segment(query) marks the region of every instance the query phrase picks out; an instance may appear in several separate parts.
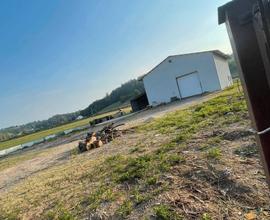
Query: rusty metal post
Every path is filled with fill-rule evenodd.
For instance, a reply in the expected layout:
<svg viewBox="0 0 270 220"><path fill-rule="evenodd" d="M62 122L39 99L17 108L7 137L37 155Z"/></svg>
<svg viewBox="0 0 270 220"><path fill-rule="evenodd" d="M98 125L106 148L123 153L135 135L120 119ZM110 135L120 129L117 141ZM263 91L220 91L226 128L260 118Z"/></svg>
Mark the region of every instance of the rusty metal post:
<svg viewBox="0 0 270 220"><path fill-rule="evenodd" d="M270 186L270 128L270 100L270 68L267 44L267 37L269 30L265 31L267 28L262 20L262 16L266 15L262 11L263 4L269 4L269 0L234 0L219 8L219 24L226 23L227 29L237 64L241 81L242 83L248 106L254 129L256 130L256 137L260 150L261 157L268 183Z"/></svg>

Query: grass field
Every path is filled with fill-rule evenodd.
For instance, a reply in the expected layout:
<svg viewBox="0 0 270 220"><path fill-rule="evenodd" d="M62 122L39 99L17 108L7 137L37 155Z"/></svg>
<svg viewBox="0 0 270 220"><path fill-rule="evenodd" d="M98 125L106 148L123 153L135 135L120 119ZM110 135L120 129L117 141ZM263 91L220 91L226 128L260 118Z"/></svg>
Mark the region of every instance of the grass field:
<svg viewBox="0 0 270 220"><path fill-rule="evenodd" d="M89 121L94 119L97 118L102 117L116 113L118 111L114 111L110 112L98 115L94 117L92 117L77 121L71 123L56 127L51 129L38 132L24 136L6 141L2 142L0 142L0 150L2 150L15 146L25 143L26 143L43 138L49 135L50 135L65 131L66 130L75 128L87 125L88 123L89 125ZM131 108L129 107L126 108L121 110L127 113L131 111Z"/></svg>
<svg viewBox="0 0 270 220"><path fill-rule="evenodd" d="M228 89L217 96L205 102L167 114L150 122L146 122L120 138L116 139L108 145L83 154L75 154L64 163L44 170L24 180L8 193L0 195L0 219L42 219L53 220L103 219L160 219L169 220L192 219L210 220L219 219L269 219L270 215L269 206L269 192L259 160L256 143L253 135L248 130L250 122L247 112L247 108L243 94L238 92L234 89Z"/></svg>
<svg viewBox="0 0 270 220"><path fill-rule="evenodd" d="M108 112L114 111L115 109L119 108L123 109L121 108L126 108L127 105L128 107L130 102L121 103L120 101L118 102L116 102L108 106L102 110L101 109L100 114L102 114Z"/></svg>

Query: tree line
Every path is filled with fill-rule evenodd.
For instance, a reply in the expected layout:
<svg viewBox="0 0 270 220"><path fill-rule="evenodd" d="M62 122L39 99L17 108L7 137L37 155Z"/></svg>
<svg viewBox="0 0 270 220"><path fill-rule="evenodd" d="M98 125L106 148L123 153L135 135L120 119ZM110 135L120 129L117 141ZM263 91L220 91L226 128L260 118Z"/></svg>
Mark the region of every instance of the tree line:
<svg viewBox="0 0 270 220"><path fill-rule="evenodd" d="M134 79L123 84L101 99L96 101L95 101L86 108L82 110L71 113L63 114L59 114L52 117L46 120L36 121L22 125L18 126L14 126L2 129L0 129L0 141L5 141L9 139L25 135L44 130L49 129L65 124L75 121L80 115L86 117L96 114L101 111L105 108L116 103L115 107L121 106L122 104L130 101L131 99L144 92L144 87L142 82Z"/></svg>
<svg viewBox="0 0 270 220"><path fill-rule="evenodd" d="M118 103L118 106L121 106L121 104L128 102L132 99L141 94L145 91L144 90L143 82L133 79L123 84L119 87L114 90L109 94L108 94L103 98L94 102L88 106L88 107L81 111L81 115L85 117L87 117L95 114L99 112L105 108L113 104Z"/></svg>

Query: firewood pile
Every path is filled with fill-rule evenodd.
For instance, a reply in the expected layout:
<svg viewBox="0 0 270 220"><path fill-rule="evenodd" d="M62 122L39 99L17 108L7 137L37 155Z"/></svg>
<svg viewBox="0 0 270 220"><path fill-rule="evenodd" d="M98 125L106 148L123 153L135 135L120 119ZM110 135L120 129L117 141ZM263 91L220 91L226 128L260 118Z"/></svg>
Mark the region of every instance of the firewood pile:
<svg viewBox="0 0 270 220"><path fill-rule="evenodd" d="M97 148L101 147L105 144L109 143L110 142L115 138L121 136L122 134L121 130L116 129L116 128L121 126L124 124L116 125L112 124L105 126L104 128L97 132L91 132L87 133L87 135L84 141L79 142L79 143L78 147L80 152L83 152L91 150Z"/></svg>

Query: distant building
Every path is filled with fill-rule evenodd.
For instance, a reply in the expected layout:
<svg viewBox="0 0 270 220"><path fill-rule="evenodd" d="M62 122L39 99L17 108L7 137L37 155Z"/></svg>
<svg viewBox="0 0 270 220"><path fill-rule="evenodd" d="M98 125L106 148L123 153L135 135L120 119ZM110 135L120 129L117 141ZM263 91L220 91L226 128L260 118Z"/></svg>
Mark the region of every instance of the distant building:
<svg viewBox="0 0 270 220"><path fill-rule="evenodd" d="M228 63L228 56L217 50L209 51L188 54L169 56L149 72L141 78L143 81L147 97L150 105L155 106L163 103L167 103L178 99L182 99L193 96L209 92L220 90L232 85L233 83Z"/></svg>
<svg viewBox="0 0 270 220"><path fill-rule="evenodd" d="M83 119L83 115L82 117L81 115L77 117L76 120L80 120Z"/></svg>

